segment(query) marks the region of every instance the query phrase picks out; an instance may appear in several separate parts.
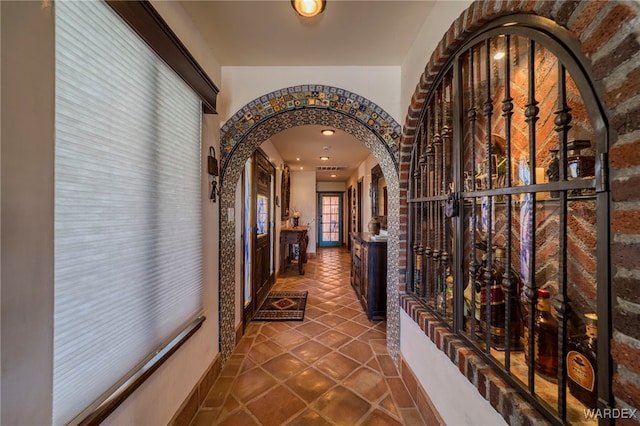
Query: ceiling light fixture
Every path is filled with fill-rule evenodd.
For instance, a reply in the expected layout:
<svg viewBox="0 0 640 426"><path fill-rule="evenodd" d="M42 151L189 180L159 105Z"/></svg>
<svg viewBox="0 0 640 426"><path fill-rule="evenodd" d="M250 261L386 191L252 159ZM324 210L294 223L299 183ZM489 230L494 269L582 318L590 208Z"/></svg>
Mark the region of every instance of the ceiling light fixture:
<svg viewBox="0 0 640 426"><path fill-rule="evenodd" d="M335 178L338 176L335 174L331 174L330 176L331 178Z"/></svg>
<svg viewBox="0 0 640 426"><path fill-rule="evenodd" d="M329 159L329 157L327 156L320 156L320 160L324 161L328 161Z"/></svg>
<svg viewBox="0 0 640 426"><path fill-rule="evenodd" d="M291 4L294 9L300 16L305 17L313 17L323 12L326 4L326 0L291 0Z"/></svg>
<svg viewBox="0 0 640 426"><path fill-rule="evenodd" d="M331 129L325 129L321 130L322 135L327 136L332 136L335 132L335 130Z"/></svg>
<svg viewBox="0 0 640 426"><path fill-rule="evenodd" d="M499 60L505 57L505 52L501 51L499 51L494 54L494 58L495 60Z"/></svg>

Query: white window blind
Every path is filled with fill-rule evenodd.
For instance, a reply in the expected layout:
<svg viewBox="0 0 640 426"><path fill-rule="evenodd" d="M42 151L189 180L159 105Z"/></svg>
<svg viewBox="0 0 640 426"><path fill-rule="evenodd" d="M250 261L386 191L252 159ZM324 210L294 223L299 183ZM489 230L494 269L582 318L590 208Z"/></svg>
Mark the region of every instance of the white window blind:
<svg viewBox="0 0 640 426"><path fill-rule="evenodd" d="M55 254L55 279L53 424L64 424L90 406L175 335L202 310L201 177L200 173L201 103L196 95L104 2L55 2L56 39Z"/></svg>

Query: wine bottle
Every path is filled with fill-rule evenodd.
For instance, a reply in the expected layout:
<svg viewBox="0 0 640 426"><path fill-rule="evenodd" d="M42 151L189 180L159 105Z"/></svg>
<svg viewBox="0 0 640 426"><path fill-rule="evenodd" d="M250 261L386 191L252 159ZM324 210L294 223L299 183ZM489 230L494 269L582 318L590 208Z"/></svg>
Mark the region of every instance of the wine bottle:
<svg viewBox="0 0 640 426"><path fill-rule="evenodd" d="M569 392L588 408L596 408L597 402L597 365L596 361L597 345L597 315L594 313L585 314L586 324L586 329L584 334L570 338L568 345L567 360L567 372Z"/></svg>

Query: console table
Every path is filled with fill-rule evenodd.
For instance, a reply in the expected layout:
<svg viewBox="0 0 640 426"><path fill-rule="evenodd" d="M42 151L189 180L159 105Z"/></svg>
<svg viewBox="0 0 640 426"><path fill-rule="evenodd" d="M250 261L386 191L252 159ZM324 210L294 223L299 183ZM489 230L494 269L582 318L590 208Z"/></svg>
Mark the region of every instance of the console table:
<svg viewBox="0 0 640 426"><path fill-rule="evenodd" d="M300 226L296 227L291 227L281 228L280 239L280 273L283 274L285 269L285 258L287 263L291 261L293 245L297 244L299 246L298 265L298 273L303 276L304 272L303 265L307 260L307 251L308 237L307 233L309 228L305 226Z"/></svg>

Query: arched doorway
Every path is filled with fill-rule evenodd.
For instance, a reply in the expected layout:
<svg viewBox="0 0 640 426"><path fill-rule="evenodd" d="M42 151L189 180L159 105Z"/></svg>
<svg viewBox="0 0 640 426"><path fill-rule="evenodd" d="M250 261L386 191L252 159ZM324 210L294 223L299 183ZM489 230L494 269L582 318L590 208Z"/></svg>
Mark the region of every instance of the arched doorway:
<svg viewBox="0 0 640 426"><path fill-rule="evenodd" d="M400 135L400 125L377 105L361 96L339 88L321 85L302 85L283 89L261 96L241 108L221 129L221 161L222 167L220 179L220 266L219 270L220 348L223 363L228 359L235 346L234 318L235 314L235 242L238 238L235 222L228 220L227 212L236 206L236 184L241 175L245 162L255 149L271 136L288 128L310 124L321 124L345 131L364 143L378 161L386 180L389 193L388 216L389 238L388 242L387 311L387 347L395 359L399 351L399 271L398 264L399 242L399 202L398 143Z"/></svg>

